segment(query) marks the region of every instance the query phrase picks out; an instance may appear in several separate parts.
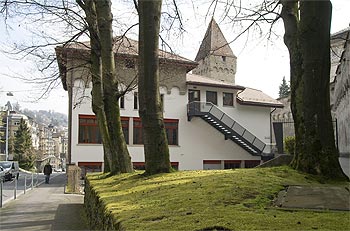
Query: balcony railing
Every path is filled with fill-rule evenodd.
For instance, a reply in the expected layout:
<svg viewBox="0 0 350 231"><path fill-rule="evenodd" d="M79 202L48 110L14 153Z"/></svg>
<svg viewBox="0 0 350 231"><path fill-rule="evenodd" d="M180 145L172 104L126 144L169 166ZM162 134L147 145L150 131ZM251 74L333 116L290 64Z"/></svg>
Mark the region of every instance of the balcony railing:
<svg viewBox="0 0 350 231"><path fill-rule="evenodd" d="M214 120L220 123L224 129L220 128L220 132L225 133L225 137L230 137L233 141L232 137L238 136L239 139L244 141L244 143L249 145L248 149L254 149L253 153L260 154L262 153L266 145L266 144L246 129L232 118L225 113L212 103L202 102L195 101L188 104L188 117L189 121L193 116L199 116L205 119L209 118L215 125Z"/></svg>

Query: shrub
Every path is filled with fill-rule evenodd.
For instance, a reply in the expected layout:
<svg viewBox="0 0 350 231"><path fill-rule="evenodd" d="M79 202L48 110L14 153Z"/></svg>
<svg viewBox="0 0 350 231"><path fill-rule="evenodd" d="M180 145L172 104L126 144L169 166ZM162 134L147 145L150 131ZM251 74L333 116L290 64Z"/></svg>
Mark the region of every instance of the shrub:
<svg viewBox="0 0 350 231"><path fill-rule="evenodd" d="M295 137L293 136L287 136L289 137L285 137L284 142L284 148L287 154L294 155L295 149Z"/></svg>

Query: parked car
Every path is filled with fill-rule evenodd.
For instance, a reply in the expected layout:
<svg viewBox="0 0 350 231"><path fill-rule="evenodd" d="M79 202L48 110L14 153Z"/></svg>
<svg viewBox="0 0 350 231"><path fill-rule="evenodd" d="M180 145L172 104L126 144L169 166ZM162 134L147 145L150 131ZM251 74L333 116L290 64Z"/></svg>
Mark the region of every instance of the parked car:
<svg viewBox="0 0 350 231"><path fill-rule="evenodd" d="M16 177L18 180L19 174L19 165L17 161L0 161L0 167L2 167L4 174L4 180L11 180Z"/></svg>

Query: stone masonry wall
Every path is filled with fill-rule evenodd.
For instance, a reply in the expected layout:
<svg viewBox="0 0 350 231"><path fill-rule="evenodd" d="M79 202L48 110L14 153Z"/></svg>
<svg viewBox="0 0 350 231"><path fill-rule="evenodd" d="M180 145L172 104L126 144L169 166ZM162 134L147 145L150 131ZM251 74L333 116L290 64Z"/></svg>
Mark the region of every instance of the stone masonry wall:
<svg viewBox="0 0 350 231"><path fill-rule="evenodd" d="M90 230L124 230L120 223L115 221L111 212L106 209L106 207L96 191L93 188L90 184L87 176L85 182L85 190L84 205L86 213L88 223Z"/></svg>

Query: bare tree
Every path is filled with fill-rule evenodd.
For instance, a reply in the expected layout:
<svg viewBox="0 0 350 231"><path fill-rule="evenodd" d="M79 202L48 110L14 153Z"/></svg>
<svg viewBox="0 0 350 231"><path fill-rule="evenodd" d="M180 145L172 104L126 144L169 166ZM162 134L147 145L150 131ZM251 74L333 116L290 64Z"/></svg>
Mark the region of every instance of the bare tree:
<svg viewBox="0 0 350 231"><path fill-rule="evenodd" d="M119 90L116 76L113 46L113 42L111 5L111 1L77 0L78 5L72 1L67 0L58 2L53 1L38 2L34 1L1 1L1 7L4 18L8 19L12 14L17 17L31 18L30 23L35 23L42 20L53 28L55 24L66 26L66 33L71 35L61 39L48 35L42 36L43 43L23 46L18 48L16 52L21 54L34 56L43 61L42 57L50 57L52 60L46 60L45 65L41 70L47 70L51 67L57 68L55 65L55 57L44 55L42 48L50 48L61 45L57 50L57 55L64 59L65 49L70 47L72 43L77 43L81 47L90 48L89 56L83 55L83 58L89 57L85 61L79 68L90 68L93 84L92 96L93 108L97 118L104 146L104 157L107 169L113 174L132 171L131 160L122 131L119 109L118 100L128 89ZM47 85L59 80L59 75L55 71L47 80L41 82ZM78 39L83 36L87 36L90 40L90 46L79 42ZM86 16L86 21L82 15L81 8ZM61 70L69 71L65 67ZM89 77L84 79L89 82Z"/></svg>

